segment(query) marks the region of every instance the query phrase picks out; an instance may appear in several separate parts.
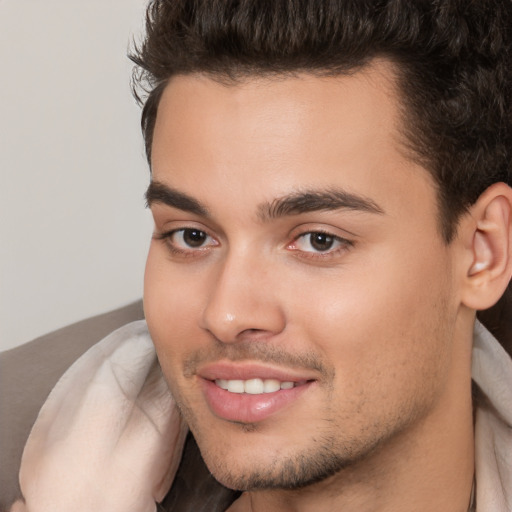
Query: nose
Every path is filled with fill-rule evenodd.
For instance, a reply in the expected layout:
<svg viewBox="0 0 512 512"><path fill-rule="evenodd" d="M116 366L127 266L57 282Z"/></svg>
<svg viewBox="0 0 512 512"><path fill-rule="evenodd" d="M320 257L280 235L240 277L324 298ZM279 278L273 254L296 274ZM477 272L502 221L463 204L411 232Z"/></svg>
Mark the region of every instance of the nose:
<svg viewBox="0 0 512 512"><path fill-rule="evenodd" d="M233 343L246 338L248 334L252 337L268 337L280 333L285 327L286 323L285 316L278 297L278 284L269 270L269 265L255 257L233 256L218 264L202 316L202 327L207 330L220 341L226 343Z"/></svg>

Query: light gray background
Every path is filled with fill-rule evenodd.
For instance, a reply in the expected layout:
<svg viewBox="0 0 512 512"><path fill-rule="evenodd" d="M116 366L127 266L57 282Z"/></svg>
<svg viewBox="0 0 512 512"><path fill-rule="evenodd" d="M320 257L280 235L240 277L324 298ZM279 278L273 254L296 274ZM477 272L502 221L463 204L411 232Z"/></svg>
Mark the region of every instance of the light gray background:
<svg viewBox="0 0 512 512"><path fill-rule="evenodd" d="M131 65L126 57L130 36L141 33L145 0L0 0L0 351L15 346L66 324L122 305L141 297L145 256L151 232L150 215L144 208L143 194L149 179L139 127L140 110L131 96L129 82Z"/></svg>

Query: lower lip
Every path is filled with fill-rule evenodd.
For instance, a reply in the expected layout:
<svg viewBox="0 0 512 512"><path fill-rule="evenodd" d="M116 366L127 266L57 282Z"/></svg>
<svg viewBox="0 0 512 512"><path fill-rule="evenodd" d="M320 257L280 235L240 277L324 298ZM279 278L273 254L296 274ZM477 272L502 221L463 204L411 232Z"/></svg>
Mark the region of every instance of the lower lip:
<svg viewBox="0 0 512 512"><path fill-rule="evenodd" d="M211 410L214 414L222 419L235 422L246 423L254 423L262 421L274 414L282 410L297 400L305 391L309 389L313 382L308 382L287 390L281 390L274 392L254 395L245 393L233 393L219 387L213 382L202 378L203 389L206 400Z"/></svg>

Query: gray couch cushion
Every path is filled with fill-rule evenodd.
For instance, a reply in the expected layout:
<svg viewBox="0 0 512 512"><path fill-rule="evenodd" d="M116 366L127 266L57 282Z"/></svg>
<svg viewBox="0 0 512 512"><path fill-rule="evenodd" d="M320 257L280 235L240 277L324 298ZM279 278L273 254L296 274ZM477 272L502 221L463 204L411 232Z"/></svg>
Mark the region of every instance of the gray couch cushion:
<svg viewBox="0 0 512 512"><path fill-rule="evenodd" d="M27 437L41 407L54 385L70 365L94 344L119 327L132 321L143 319L142 301L121 308L77 323L36 339L19 347L0 353L0 511L7 510L11 503L20 497L18 474L21 456Z"/></svg>

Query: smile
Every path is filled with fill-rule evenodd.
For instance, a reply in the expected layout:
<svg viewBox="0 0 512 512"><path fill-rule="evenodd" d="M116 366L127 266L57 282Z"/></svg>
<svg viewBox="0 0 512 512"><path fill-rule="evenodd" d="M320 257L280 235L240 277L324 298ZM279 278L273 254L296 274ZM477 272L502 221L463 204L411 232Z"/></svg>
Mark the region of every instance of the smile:
<svg viewBox="0 0 512 512"><path fill-rule="evenodd" d="M256 395L258 394L273 393L282 390L288 390L305 383L306 381L299 382L287 381L280 381L276 379L270 379L252 378L245 380L238 380L216 379L215 383L218 387L231 393L236 393L241 394L243 393Z"/></svg>
<svg viewBox="0 0 512 512"><path fill-rule="evenodd" d="M203 395L210 410L218 418L238 423L256 423L267 419L295 404L300 402L300 397L315 385L315 381L302 380L298 381L281 381L277 379L270 379L252 378L243 380L239 379L219 379L211 380L201 379Z"/></svg>

